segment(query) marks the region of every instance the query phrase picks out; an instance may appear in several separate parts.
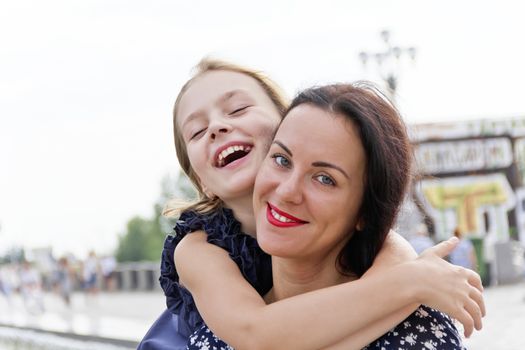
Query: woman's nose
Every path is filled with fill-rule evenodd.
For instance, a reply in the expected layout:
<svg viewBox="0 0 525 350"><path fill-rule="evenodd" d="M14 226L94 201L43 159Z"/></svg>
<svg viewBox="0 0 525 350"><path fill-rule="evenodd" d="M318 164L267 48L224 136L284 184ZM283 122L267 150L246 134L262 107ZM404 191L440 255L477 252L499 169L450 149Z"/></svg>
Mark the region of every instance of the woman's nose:
<svg viewBox="0 0 525 350"><path fill-rule="evenodd" d="M279 184L276 190L276 193L281 201L296 204L300 204L303 198L302 188L300 180L298 176L291 175Z"/></svg>

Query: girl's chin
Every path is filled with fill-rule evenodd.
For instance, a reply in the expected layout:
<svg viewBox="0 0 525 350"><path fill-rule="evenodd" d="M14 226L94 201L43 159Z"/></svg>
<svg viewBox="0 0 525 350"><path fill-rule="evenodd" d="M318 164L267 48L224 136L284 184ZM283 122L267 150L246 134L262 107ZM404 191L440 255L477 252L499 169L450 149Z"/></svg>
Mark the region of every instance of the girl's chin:
<svg viewBox="0 0 525 350"><path fill-rule="evenodd" d="M229 199L235 200L245 196L249 197L251 202L253 195L254 179L238 178L240 179L234 179L225 186L223 190L223 195L218 196L225 201Z"/></svg>

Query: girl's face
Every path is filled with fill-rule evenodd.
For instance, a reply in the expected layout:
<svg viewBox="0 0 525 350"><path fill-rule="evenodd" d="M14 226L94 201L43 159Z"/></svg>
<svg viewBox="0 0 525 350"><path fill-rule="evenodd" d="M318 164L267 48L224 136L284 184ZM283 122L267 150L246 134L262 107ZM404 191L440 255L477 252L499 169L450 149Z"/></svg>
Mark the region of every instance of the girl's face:
<svg viewBox="0 0 525 350"><path fill-rule="evenodd" d="M344 116L334 115L308 104L303 104L292 109L282 123L258 174L254 191L254 205L257 227L257 239L263 250L272 255L289 258L304 259L337 255L349 238L358 221L358 215L363 196L366 158L358 131L352 122L346 120Z"/></svg>
<svg viewBox="0 0 525 350"><path fill-rule="evenodd" d="M192 167L198 177L205 192L209 195L213 194L226 201L244 196L251 196L256 174L266 154L274 132L279 124L281 117L276 107L256 80L246 75L230 71L210 71L196 78L181 98L177 112L177 125L187 147L188 157Z"/></svg>

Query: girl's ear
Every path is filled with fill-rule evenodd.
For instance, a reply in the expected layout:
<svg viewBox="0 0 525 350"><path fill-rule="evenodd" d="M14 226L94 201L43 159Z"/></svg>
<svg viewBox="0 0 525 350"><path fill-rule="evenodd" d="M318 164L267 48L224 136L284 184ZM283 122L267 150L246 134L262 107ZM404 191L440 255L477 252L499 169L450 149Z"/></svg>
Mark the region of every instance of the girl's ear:
<svg viewBox="0 0 525 350"><path fill-rule="evenodd" d="M210 191L207 188L202 182L200 178L195 174L194 175L195 177L203 194L208 198L211 199L215 197L215 195Z"/></svg>
<svg viewBox="0 0 525 350"><path fill-rule="evenodd" d="M207 198L211 199L215 198L215 196L212 192L207 189L207 187L201 184L202 190L204 194Z"/></svg>

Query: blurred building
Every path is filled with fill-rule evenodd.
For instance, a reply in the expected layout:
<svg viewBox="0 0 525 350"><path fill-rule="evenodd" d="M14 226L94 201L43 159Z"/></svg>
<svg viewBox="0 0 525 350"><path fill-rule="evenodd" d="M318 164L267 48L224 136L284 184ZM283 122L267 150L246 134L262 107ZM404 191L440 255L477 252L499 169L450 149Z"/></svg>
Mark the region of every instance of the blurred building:
<svg viewBox="0 0 525 350"><path fill-rule="evenodd" d="M420 216L411 214L411 219L401 218L401 231L409 232L414 227L414 220L425 220L435 240L440 241L451 237L455 228L459 227L475 244L478 257L478 261L488 263L480 265L480 274L492 282L504 283L522 277L523 259L523 250L525 240L525 118L504 120L482 120L446 123L423 124L411 126L410 135L413 144L417 178L414 184L412 203L407 203L408 207L416 207ZM509 261L497 256L506 254Z"/></svg>

